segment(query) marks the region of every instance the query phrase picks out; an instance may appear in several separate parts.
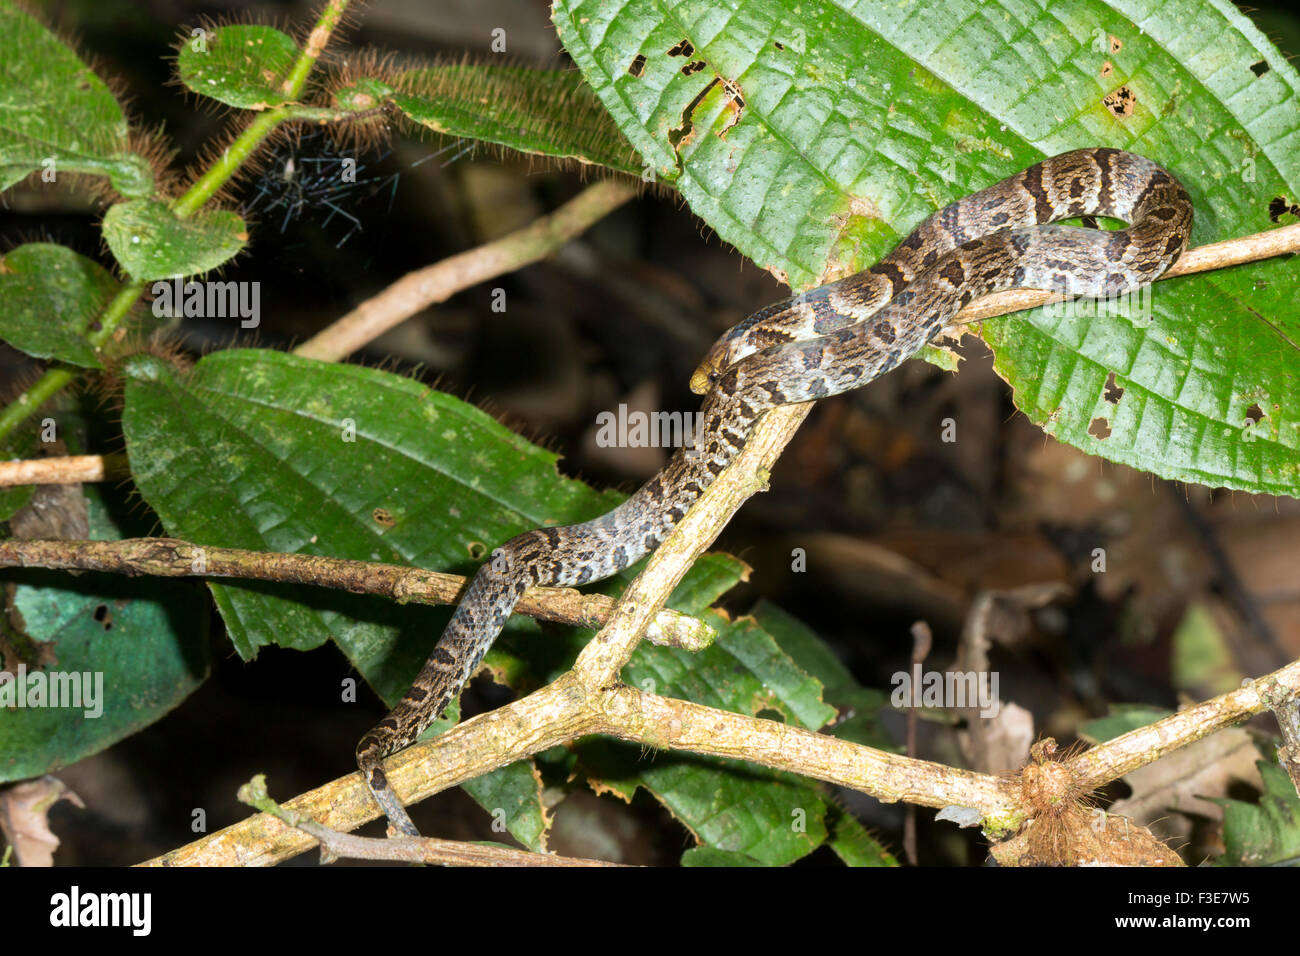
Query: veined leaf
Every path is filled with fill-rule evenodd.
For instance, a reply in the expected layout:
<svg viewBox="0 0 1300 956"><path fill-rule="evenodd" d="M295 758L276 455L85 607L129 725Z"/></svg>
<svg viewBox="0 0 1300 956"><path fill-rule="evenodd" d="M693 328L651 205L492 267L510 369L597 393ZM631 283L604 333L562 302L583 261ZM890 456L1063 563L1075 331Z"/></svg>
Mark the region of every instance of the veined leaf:
<svg viewBox="0 0 1300 956"><path fill-rule="evenodd" d="M491 547L530 527L583 520L608 510L617 500L555 473L556 456L530 444L475 408L408 379L370 369L311 361L276 352L237 350L210 354L183 378L162 360L144 356L128 361L123 424L133 475L143 498L158 512L168 533L201 544L334 556L472 573ZM212 582L210 587L236 649L247 660L267 643L308 650L332 638L388 706L405 694L451 612L303 586L236 585ZM541 849L546 826L531 761L519 761L466 787L489 812L504 809L509 830L526 845ZM506 632L538 634L536 622L516 616ZM425 736L441 733L458 718L456 705Z"/></svg>
<svg viewBox="0 0 1300 956"><path fill-rule="evenodd" d="M128 130L123 111L103 81L40 22L8 0L0 0L0 103L5 104L0 114L0 192L38 170L56 179L63 172L108 176L116 190L127 196L145 196L153 190L153 176L147 161L128 150Z"/></svg>
<svg viewBox="0 0 1300 956"><path fill-rule="evenodd" d="M1197 211L1192 245L1267 230L1270 198L1300 195L1300 80L1292 67L1228 0L1076 0L1025 4L1015 0L916 0L556 0L551 14L561 40L631 143L720 236L799 290L876 261L932 211L1053 154L1097 144L1131 149L1166 166L1187 185ZM1128 320L1076 310L1062 320L1040 309L983 324L1019 408L1050 434L1087 451L1171 478L1266 493L1300 494L1300 320L1295 316L1295 264L1277 260L1157 284L1153 296L1128 306Z"/></svg>

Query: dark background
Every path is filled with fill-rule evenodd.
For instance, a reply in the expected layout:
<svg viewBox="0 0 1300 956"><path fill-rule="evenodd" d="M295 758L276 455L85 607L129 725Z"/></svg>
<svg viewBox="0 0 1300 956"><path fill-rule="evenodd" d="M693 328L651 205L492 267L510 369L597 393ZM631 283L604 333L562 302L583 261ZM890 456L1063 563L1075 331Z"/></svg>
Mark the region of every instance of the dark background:
<svg viewBox="0 0 1300 956"><path fill-rule="evenodd" d="M925 618L937 635L931 666L947 663L971 598L981 590L1046 580L1064 583L1071 596L1034 617L1032 632L996 658L1004 694L1034 713L1036 731L1070 741L1073 726L1118 701L1176 706L1169 678L1170 636L1193 603L1209 609L1245 674L1263 673L1300 654L1300 586L1295 577L1298 503L1176 485L1095 459L1048 439L1016 412L982 347L968 343L962 374L954 377L917 361L863 390L819 405L777 467L770 492L749 502L718 544L755 566L752 583L726 596L725 606L742 613L759 596L770 598L817 629L867 685L883 687L910 655L909 625ZM596 414L624 402L644 409L695 409L686 381L703 351L721 331L788 291L717 238L678 201L649 193L601 222L555 258L466 291L408 321L352 360L391 364L487 406L509 424L562 453L566 472L629 491L662 464L655 449L598 450L593 440ZM268 649L251 664L236 659L213 612L213 678L167 720L59 774L84 799L87 809L55 808L63 863L126 864L189 842L191 809L204 807L212 830L247 816L234 791L257 771L270 774L274 794L286 798L353 770L352 746L383 710L373 695L351 709L338 706L338 683L350 667L333 647L306 654ZM233 337L229 324L195 321L183 327L185 346L196 353L237 343L290 348L406 273L519 227L580 191L582 176L521 157L453 149L420 163L447 144L397 136L388 148L363 158L360 188L331 198L357 222L315 210L293 218L261 206L251 248L226 271L225 278L262 281L263 326L254 338ZM227 118L201 108L170 81L170 47L180 27L211 17L302 25L315 5L303 3L205 4L84 0L46 3L47 21L73 27L102 74L121 77L135 116L163 123L185 166L222 131ZM417 55L486 53L492 28L505 27L511 54L530 65L563 65L543 1L510 0L376 0L344 41ZM644 864L673 862L693 842L687 832L644 795L631 808L579 791L559 807L553 849ZM0 213L0 235L13 245L36 231L105 261L92 214L29 206ZM416 817L425 832L451 838L495 839L486 814L457 790L425 803ZM939 825L921 811L921 863L979 863L985 853L979 838ZM286 159L328 155L329 144L309 138L296 147L283 141L231 200L274 195ZM841 794L897 853L903 809ZM1300 50L1300 20L1281 8L1247 11L1284 51ZM960 764L951 732L941 726L923 731L920 756ZM465 697L467 714L500 703L505 693L479 677ZM796 545L821 556L833 572L791 575L788 555ZM1181 833L1190 857L1215 850L1212 826ZM1099 545L1118 558L1105 577L1088 572L1089 554ZM960 419L963 441L942 444L937 423L949 415ZM22 357L3 349L0 374L20 375ZM899 576L881 559L887 552L911 562L915 572ZM491 288L507 290L508 312L490 312Z"/></svg>

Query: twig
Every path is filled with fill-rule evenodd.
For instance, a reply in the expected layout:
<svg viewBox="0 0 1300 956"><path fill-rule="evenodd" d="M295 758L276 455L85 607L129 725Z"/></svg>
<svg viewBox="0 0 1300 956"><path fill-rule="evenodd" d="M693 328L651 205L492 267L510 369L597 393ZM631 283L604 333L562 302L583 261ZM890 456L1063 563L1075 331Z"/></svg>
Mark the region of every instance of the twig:
<svg viewBox="0 0 1300 956"><path fill-rule="evenodd" d="M108 477L124 477L129 474L126 457L122 455L79 455L71 456L0 462L0 487L29 485L55 485L102 481Z"/></svg>
<svg viewBox="0 0 1300 956"><path fill-rule="evenodd" d="M402 603L411 602L434 605L456 603L467 579L461 576L409 567L320 556L201 546L171 538L143 538L117 541L21 540L0 541L0 567L34 567L101 571L131 575L143 574L166 577L242 578L329 587L354 593L381 595ZM615 600L603 594L586 595L570 588L529 588L519 603L517 612L541 619L585 627L599 627L609 618ZM656 617L650 635L651 642L695 651L709 645L715 636L712 628L694 617L666 609Z"/></svg>
<svg viewBox="0 0 1300 956"><path fill-rule="evenodd" d="M1279 694L1300 698L1300 661L1295 661L1270 674L1246 683L1240 688L1180 711L1155 723L1124 734L1066 761L1074 776L1074 784L1086 791L1098 788L1173 751L1270 708Z"/></svg>
<svg viewBox="0 0 1300 956"><path fill-rule="evenodd" d="M1214 270L1261 260L1281 255L1300 252L1300 223L1189 249L1158 281ZM1035 290L1020 289L996 293L973 302L958 313L948 325L958 326L1062 300L1059 294Z"/></svg>
<svg viewBox="0 0 1300 956"><path fill-rule="evenodd" d="M407 274L373 297L364 302L296 349L295 355L335 362L358 350L389 329L432 304L442 302L462 290L544 258L636 194L636 187L623 181L608 180L594 184L550 214L509 235Z"/></svg>
<svg viewBox="0 0 1300 956"><path fill-rule="evenodd" d="M911 661L917 673L928 656L932 647L933 637L928 622L918 621L911 626L911 635L913 639L913 648ZM916 743L918 716L921 697L921 689L918 683L912 685L912 692L908 702L906 722L906 752L909 757L915 757L917 750ZM916 806L910 803L905 812L903 843L906 860L913 866L918 864L916 821Z"/></svg>
<svg viewBox="0 0 1300 956"><path fill-rule="evenodd" d="M1282 742L1277 748L1277 754L1279 761L1290 777L1298 795L1300 795L1300 697L1293 688L1289 693L1284 686L1270 685L1263 698L1269 703L1280 730Z"/></svg>
<svg viewBox="0 0 1300 956"><path fill-rule="evenodd" d="M334 831L296 813L281 807L269 796L264 775L259 774L238 790L239 800L309 834L320 843L322 863L329 863L341 858L364 859L459 866L563 867L615 867L621 864L589 859L566 857L499 846L421 837L369 838Z"/></svg>

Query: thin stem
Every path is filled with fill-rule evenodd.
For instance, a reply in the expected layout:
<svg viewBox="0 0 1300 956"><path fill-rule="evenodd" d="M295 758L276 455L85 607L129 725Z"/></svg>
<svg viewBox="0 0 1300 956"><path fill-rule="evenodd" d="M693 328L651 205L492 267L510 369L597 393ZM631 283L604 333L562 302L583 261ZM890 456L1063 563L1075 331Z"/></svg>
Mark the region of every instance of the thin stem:
<svg viewBox="0 0 1300 956"><path fill-rule="evenodd" d="M378 336L428 306L443 301L462 290L544 258L635 195L635 188L623 181L605 181L593 185L551 213L510 234L475 248L406 274L378 294L365 301L296 349L295 354L324 361L337 361L364 347Z"/></svg>
<svg viewBox="0 0 1300 956"><path fill-rule="evenodd" d="M115 337L122 323L143 291L145 283L141 281L128 281L123 284L105 309L99 320L99 328L88 335L87 340L97 349L101 349L110 339Z"/></svg>
<svg viewBox="0 0 1300 956"><path fill-rule="evenodd" d="M47 371L30 387L20 395L0 412L0 440L8 435L47 401L75 379L77 373L66 367L59 367Z"/></svg>
<svg viewBox="0 0 1300 956"><path fill-rule="evenodd" d="M349 0L330 0L318 19L291 71L282 84L281 91L288 99L295 100L300 98L312 69L327 45L333 33L341 22L347 8Z"/></svg>
<svg viewBox="0 0 1300 956"><path fill-rule="evenodd" d="M171 207L176 217L184 219L195 213L219 191L249 158L276 126L290 116L290 110L285 107L278 107L258 114L213 164Z"/></svg>

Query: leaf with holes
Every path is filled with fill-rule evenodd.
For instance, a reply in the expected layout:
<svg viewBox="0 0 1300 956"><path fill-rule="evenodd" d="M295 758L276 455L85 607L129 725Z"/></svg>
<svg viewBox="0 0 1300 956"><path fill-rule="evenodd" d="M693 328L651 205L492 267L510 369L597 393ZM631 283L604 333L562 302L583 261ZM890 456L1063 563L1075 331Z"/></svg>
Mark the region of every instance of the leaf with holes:
<svg viewBox="0 0 1300 956"><path fill-rule="evenodd" d="M64 573L34 569L10 570L3 576L14 588L4 629L17 628L20 634L0 633L0 711L0 782L39 776L96 753L152 723L183 701L206 677L208 669L207 615L189 583L108 575L89 575L73 579ZM115 541L123 537L93 488L86 489L91 538ZM36 648L36 660L16 660L2 652L17 645Z"/></svg>
<svg viewBox="0 0 1300 956"><path fill-rule="evenodd" d="M193 92L231 106L245 109L260 110L284 103L286 98L280 87L299 54L298 45L291 37L272 27L260 25L233 24L211 29L195 28L188 37L183 38L177 54L177 74L183 84Z"/></svg>
<svg viewBox="0 0 1300 956"><path fill-rule="evenodd" d="M551 12L559 37L629 141L721 237L798 290L859 269L878 259L932 211L1059 152L1100 144L1134 150L1166 166L1187 185L1197 211L1193 245L1267 230L1271 199L1300 195L1300 76L1228 0L1047 4L869 0L556 0ZM1300 334L1293 264L1276 260L1160 283L1151 295L1120 303L1121 315L1098 316L1083 305L1062 317L1041 309L984 323L981 334L996 349L996 370L1012 384L1016 405L1049 433L1078 448L1170 478L1267 493L1300 494Z"/></svg>
<svg viewBox="0 0 1300 956"><path fill-rule="evenodd" d="M126 196L145 196L153 190L153 178L149 163L129 150L127 125L122 109L105 83L45 26L9 0L0 0L0 101L5 105L0 114L0 192L39 170L46 181L56 181L61 173L81 173L109 177L114 188Z"/></svg>
<svg viewBox="0 0 1300 956"><path fill-rule="evenodd" d="M0 258L0 337L15 348L37 358L54 359L85 367L102 368L94 347L86 339L87 332L117 288L116 279L98 264L66 247L48 243L27 243Z"/></svg>
<svg viewBox="0 0 1300 956"><path fill-rule="evenodd" d="M116 259L134 279L148 281L202 273L220 266L240 252L249 240L245 224L237 214L227 210L207 210L185 219L178 218L165 203L156 200L139 199L112 205L104 218L103 229L106 242Z"/></svg>

